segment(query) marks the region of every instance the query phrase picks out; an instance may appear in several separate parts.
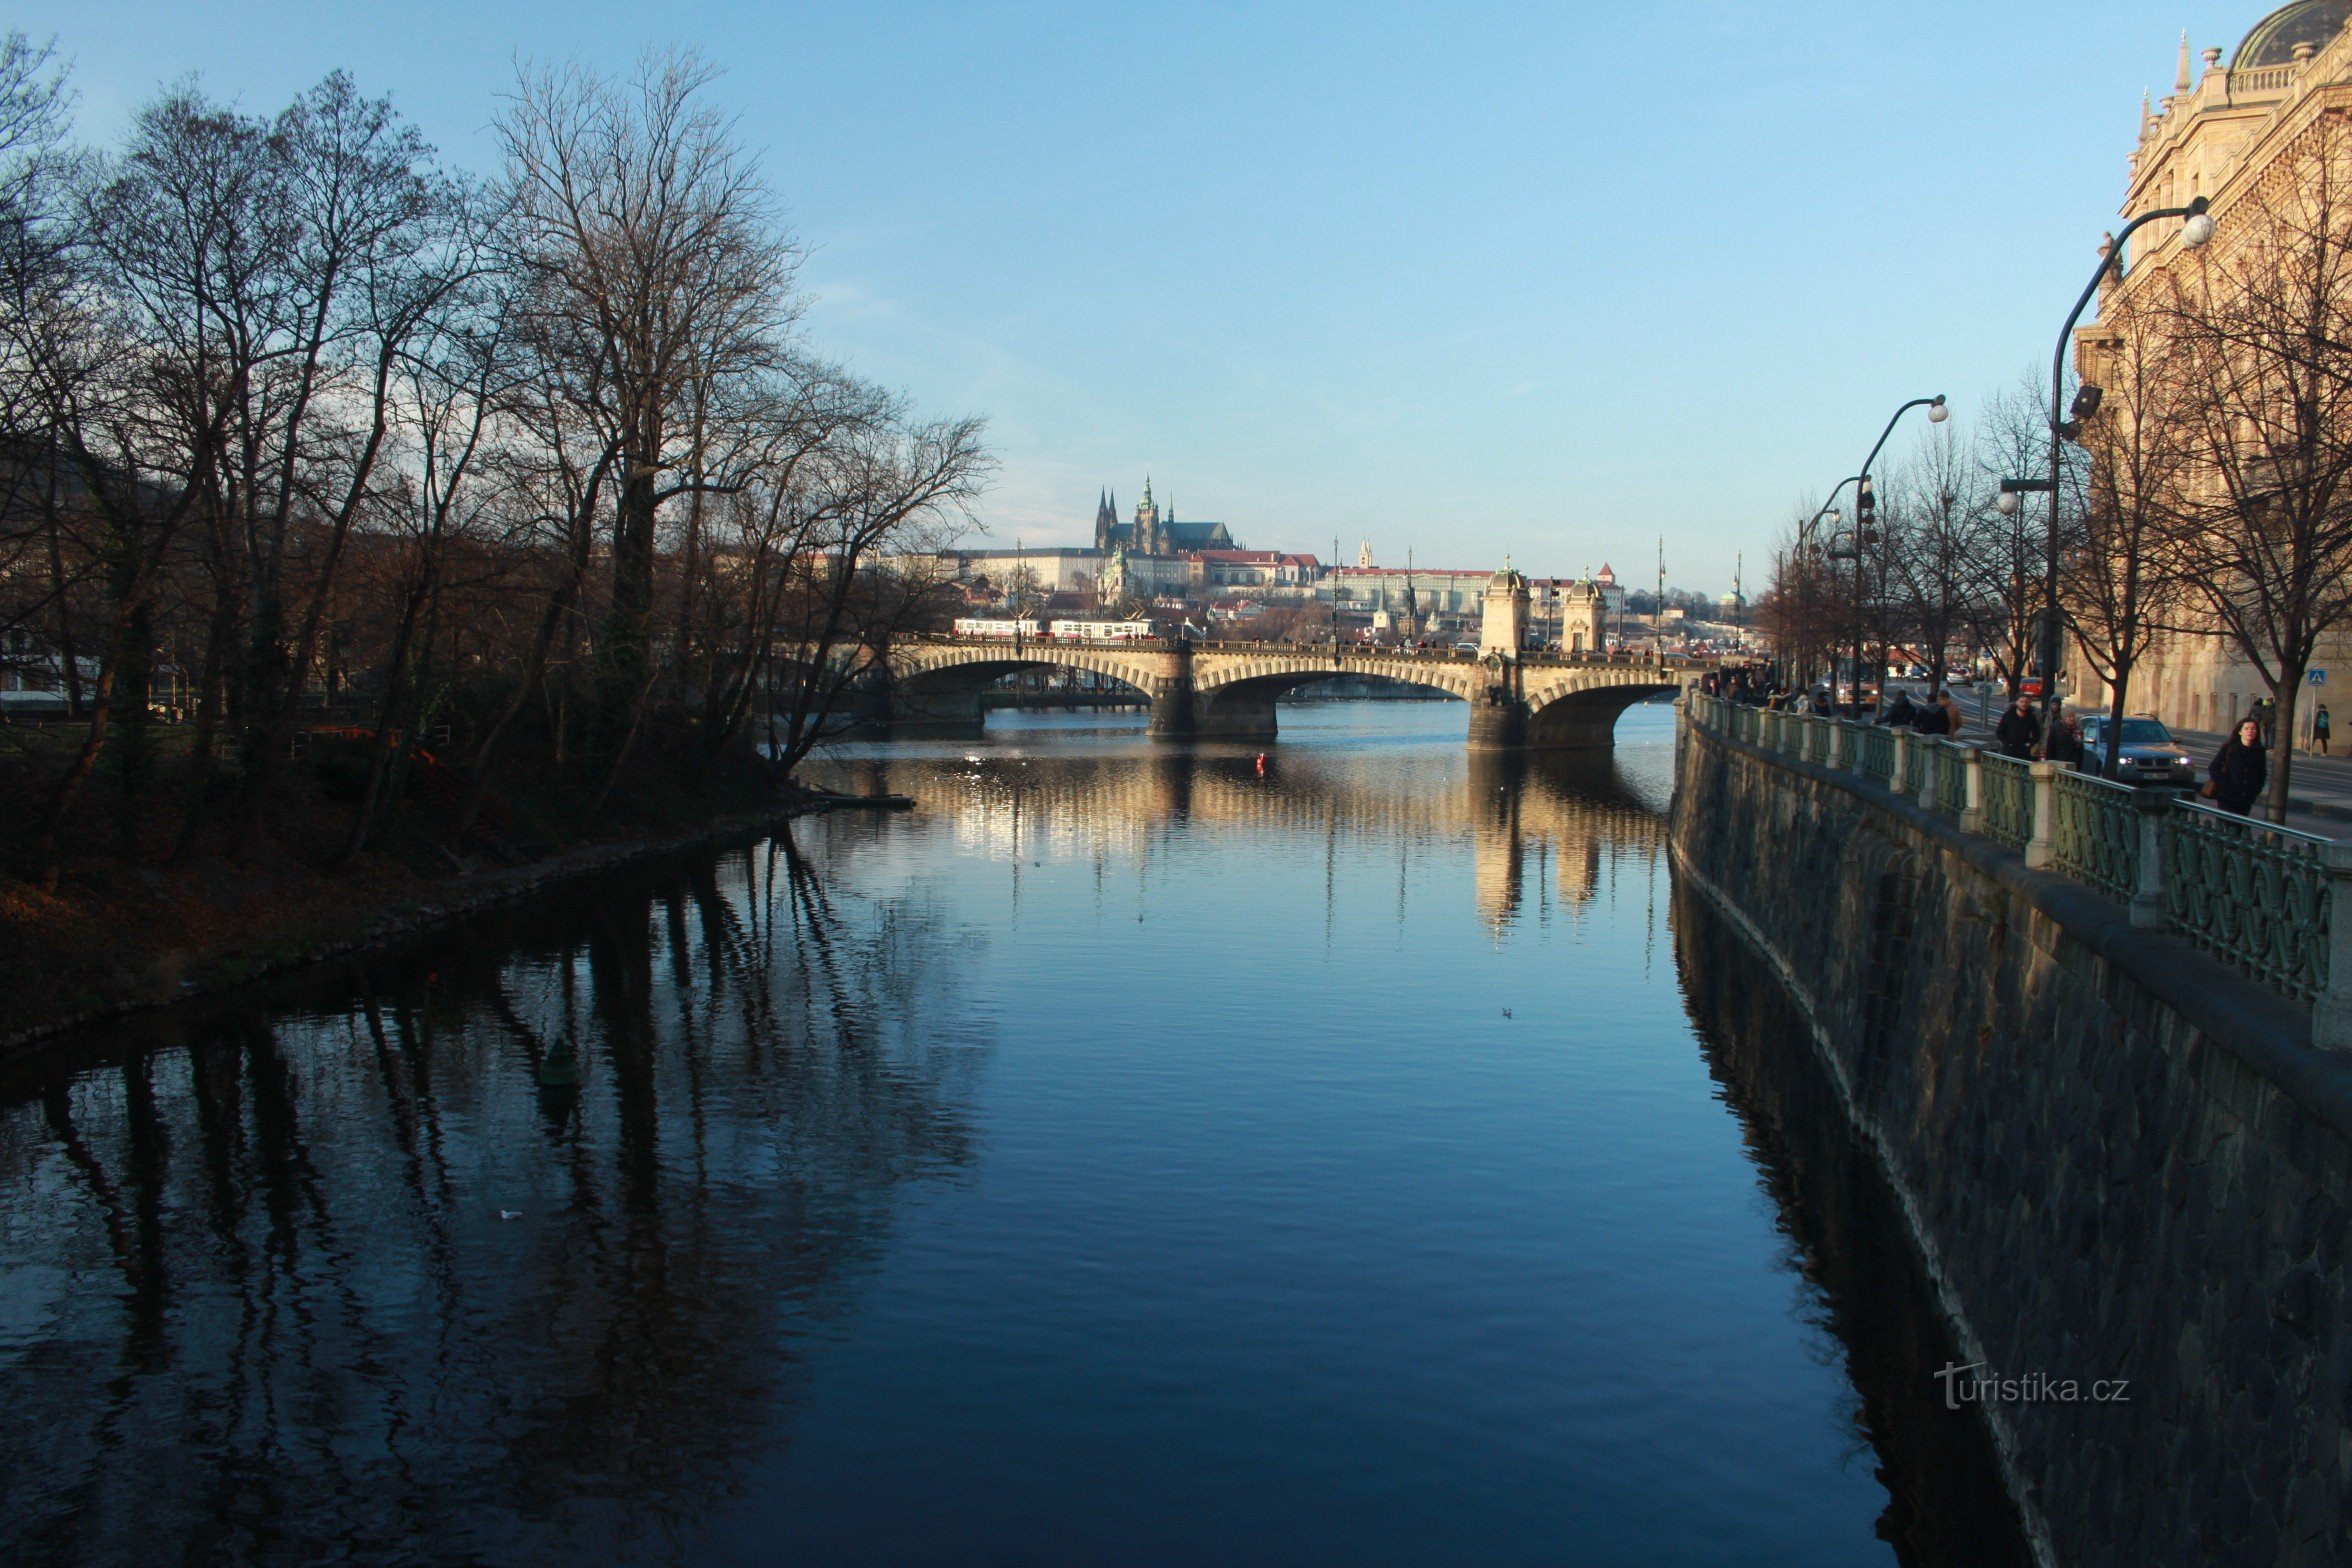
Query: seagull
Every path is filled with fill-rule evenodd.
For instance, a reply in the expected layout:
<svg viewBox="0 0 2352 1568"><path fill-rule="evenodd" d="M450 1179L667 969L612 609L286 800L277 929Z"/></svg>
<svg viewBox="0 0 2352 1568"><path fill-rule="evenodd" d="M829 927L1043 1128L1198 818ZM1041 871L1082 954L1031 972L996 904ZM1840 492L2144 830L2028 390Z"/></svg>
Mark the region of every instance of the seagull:
<svg viewBox="0 0 2352 1568"><path fill-rule="evenodd" d="M1505 1019L1509 1019L1513 1017L1512 1009L1508 1007L1503 1007L1500 1012Z"/></svg>
<svg viewBox="0 0 2352 1568"><path fill-rule="evenodd" d="M516 1220L522 1217L522 1211L501 1208L498 1215L502 1221L509 1221Z"/></svg>

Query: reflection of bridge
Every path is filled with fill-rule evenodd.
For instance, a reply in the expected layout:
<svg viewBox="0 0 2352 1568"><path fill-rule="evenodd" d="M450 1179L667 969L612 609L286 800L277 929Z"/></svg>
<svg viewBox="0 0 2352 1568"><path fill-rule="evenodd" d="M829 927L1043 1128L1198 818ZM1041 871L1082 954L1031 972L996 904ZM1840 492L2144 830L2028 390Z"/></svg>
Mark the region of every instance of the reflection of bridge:
<svg viewBox="0 0 2352 1568"><path fill-rule="evenodd" d="M858 793L910 793L922 801L925 818L946 821L960 855L1010 862L1017 868L1041 857L1096 864L1146 863L1169 837L1204 826L1241 830L1248 840L1287 834L1393 846L1401 864L1406 858L1451 864L1467 857L1481 920L1497 929L1516 919L1532 893L1543 908L1572 914L1596 899L1607 868L1628 857L1646 861L1663 847L1664 775L1646 789L1610 753L1477 753L1454 761L1423 751L1367 769L1340 749L1287 755L1268 775L1256 775L1247 757L1185 750L1064 752L1049 748L1006 755L872 755L831 759L823 782ZM819 844L839 849L894 831L878 818L833 822Z"/></svg>
<svg viewBox="0 0 2352 1568"><path fill-rule="evenodd" d="M982 690L1017 670L1051 665L1087 671L1125 683L1151 704L1150 732L1157 738L1263 740L1275 737L1277 700L1301 686L1342 677L1374 677L1440 691L1471 704L1469 743L1476 749L1607 747L1623 709L1652 695L1678 691L1710 666L1703 661L1532 653L1511 661L1455 654L1150 640L1109 644L940 638L900 642L889 654L891 720L895 723L948 733L977 733L983 721Z"/></svg>

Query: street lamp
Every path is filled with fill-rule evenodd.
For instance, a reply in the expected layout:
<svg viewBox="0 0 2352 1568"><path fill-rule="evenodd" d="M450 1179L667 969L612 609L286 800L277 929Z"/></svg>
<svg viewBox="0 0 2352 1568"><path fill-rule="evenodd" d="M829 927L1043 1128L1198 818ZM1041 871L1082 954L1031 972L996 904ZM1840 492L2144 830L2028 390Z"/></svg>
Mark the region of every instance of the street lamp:
<svg viewBox="0 0 2352 1568"><path fill-rule="evenodd" d="M1941 394L1907 400L1895 410L1862 466L1858 479L1858 528L1857 547L1880 540L1875 524L1875 498L1869 475L1872 466L1903 414L1914 408L1926 408L1929 421L1938 425L1950 417L1947 399ZM1861 689L1860 670L1863 652L1860 580L1863 569L1858 555L1856 564L1857 588L1857 611L1855 663L1855 687L1856 717L1860 716ZM1885 638L1882 628L1879 685L1883 694ZM1883 601L1887 552L1880 550L1881 597Z"/></svg>
<svg viewBox="0 0 2352 1568"><path fill-rule="evenodd" d="M1864 635L1863 576L1862 545L1879 542L1875 519L1875 495L1869 471L1903 414L1914 408L1927 408L1930 422L1940 424L1950 416L1946 397L1941 394L1907 400L1895 410L1857 475L1840 481L1820 510L1800 529L1799 544L1802 551L1815 526L1827 518L1832 519L1833 547L1827 552L1830 559L1854 561L1854 623L1855 635L1852 674L1855 709L1859 716ZM1849 550L1842 551L1834 546L1836 515L1832 509L1837 497L1849 483L1857 486L1856 517ZM1836 652L1832 650L1831 686L1834 704L1836 677Z"/></svg>
<svg viewBox="0 0 2352 1568"><path fill-rule="evenodd" d="M2059 418L2067 351L2076 325L2111 269L2120 270L2126 240L2143 225L2167 217L2184 219L2180 242L2188 249L2201 248L2213 238L2216 227L2206 196L2198 196L2184 207L2154 209L2131 220L2103 250L2098 265L2061 329L2053 355L2050 462L2046 488L2050 496L2046 544L2043 623L2039 649L2043 684L2041 730L2046 745L2059 715L2057 669L2061 648L2062 625L2059 598L2060 532L2059 516L2064 442L2079 437L2082 423L2097 413L2100 389L2087 383L2080 389L2069 419ZM2014 516L2016 489L2037 488L2012 482L2003 486L2003 513Z"/></svg>

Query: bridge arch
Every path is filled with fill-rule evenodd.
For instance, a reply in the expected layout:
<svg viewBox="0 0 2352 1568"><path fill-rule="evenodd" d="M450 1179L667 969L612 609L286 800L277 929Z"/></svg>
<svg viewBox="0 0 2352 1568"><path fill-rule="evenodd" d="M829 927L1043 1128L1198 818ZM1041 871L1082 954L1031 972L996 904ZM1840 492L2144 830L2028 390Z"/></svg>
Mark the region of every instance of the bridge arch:
<svg viewBox="0 0 2352 1568"><path fill-rule="evenodd" d="M1555 750L1613 746L1614 729L1625 709L1659 695L1679 692L1681 683L1658 672L1638 672L1659 678L1619 680L1604 684L1558 685L1530 685L1524 744L1532 749Z"/></svg>
<svg viewBox="0 0 2352 1568"><path fill-rule="evenodd" d="M1332 680L1375 678L1432 691L1451 698L1469 700L1484 672L1460 661L1349 658L1335 663L1328 652L1309 649L1217 660L1195 671L1195 733L1204 738L1272 739L1276 733L1276 703L1300 688Z"/></svg>
<svg viewBox="0 0 2352 1568"><path fill-rule="evenodd" d="M889 661L891 718L894 725L946 727L965 733L984 724L983 691L1005 677L1028 669L1061 668L1084 671L1112 680L1134 691L1139 702L1156 703L1165 699L1178 683L1162 665L1168 656L1132 652L1115 645L1040 642L918 643L893 650Z"/></svg>

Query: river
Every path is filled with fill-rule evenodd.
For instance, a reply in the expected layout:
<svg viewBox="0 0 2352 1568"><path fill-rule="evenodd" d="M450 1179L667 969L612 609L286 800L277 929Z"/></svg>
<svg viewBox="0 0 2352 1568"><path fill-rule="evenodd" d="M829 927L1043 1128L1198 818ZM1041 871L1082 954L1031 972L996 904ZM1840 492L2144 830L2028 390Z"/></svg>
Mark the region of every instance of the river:
<svg viewBox="0 0 2352 1568"><path fill-rule="evenodd" d="M1766 982L1674 880L1665 843L1672 711L1632 709L1613 755L1517 763L1466 754L1457 704L1355 702L1289 705L1268 751L1154 747L1133 715L993 716L986 741L843 746L817 766L830 782L915 795L913 813L833 815L753 845L631 869L385 956L89 1032L0 1072L0 1555L13 1562L1216 1563L1999 1564L2023 1558L1973 1417L1942 1410L1931 1373L1949 1354L1891 1210Z"/></svg>

